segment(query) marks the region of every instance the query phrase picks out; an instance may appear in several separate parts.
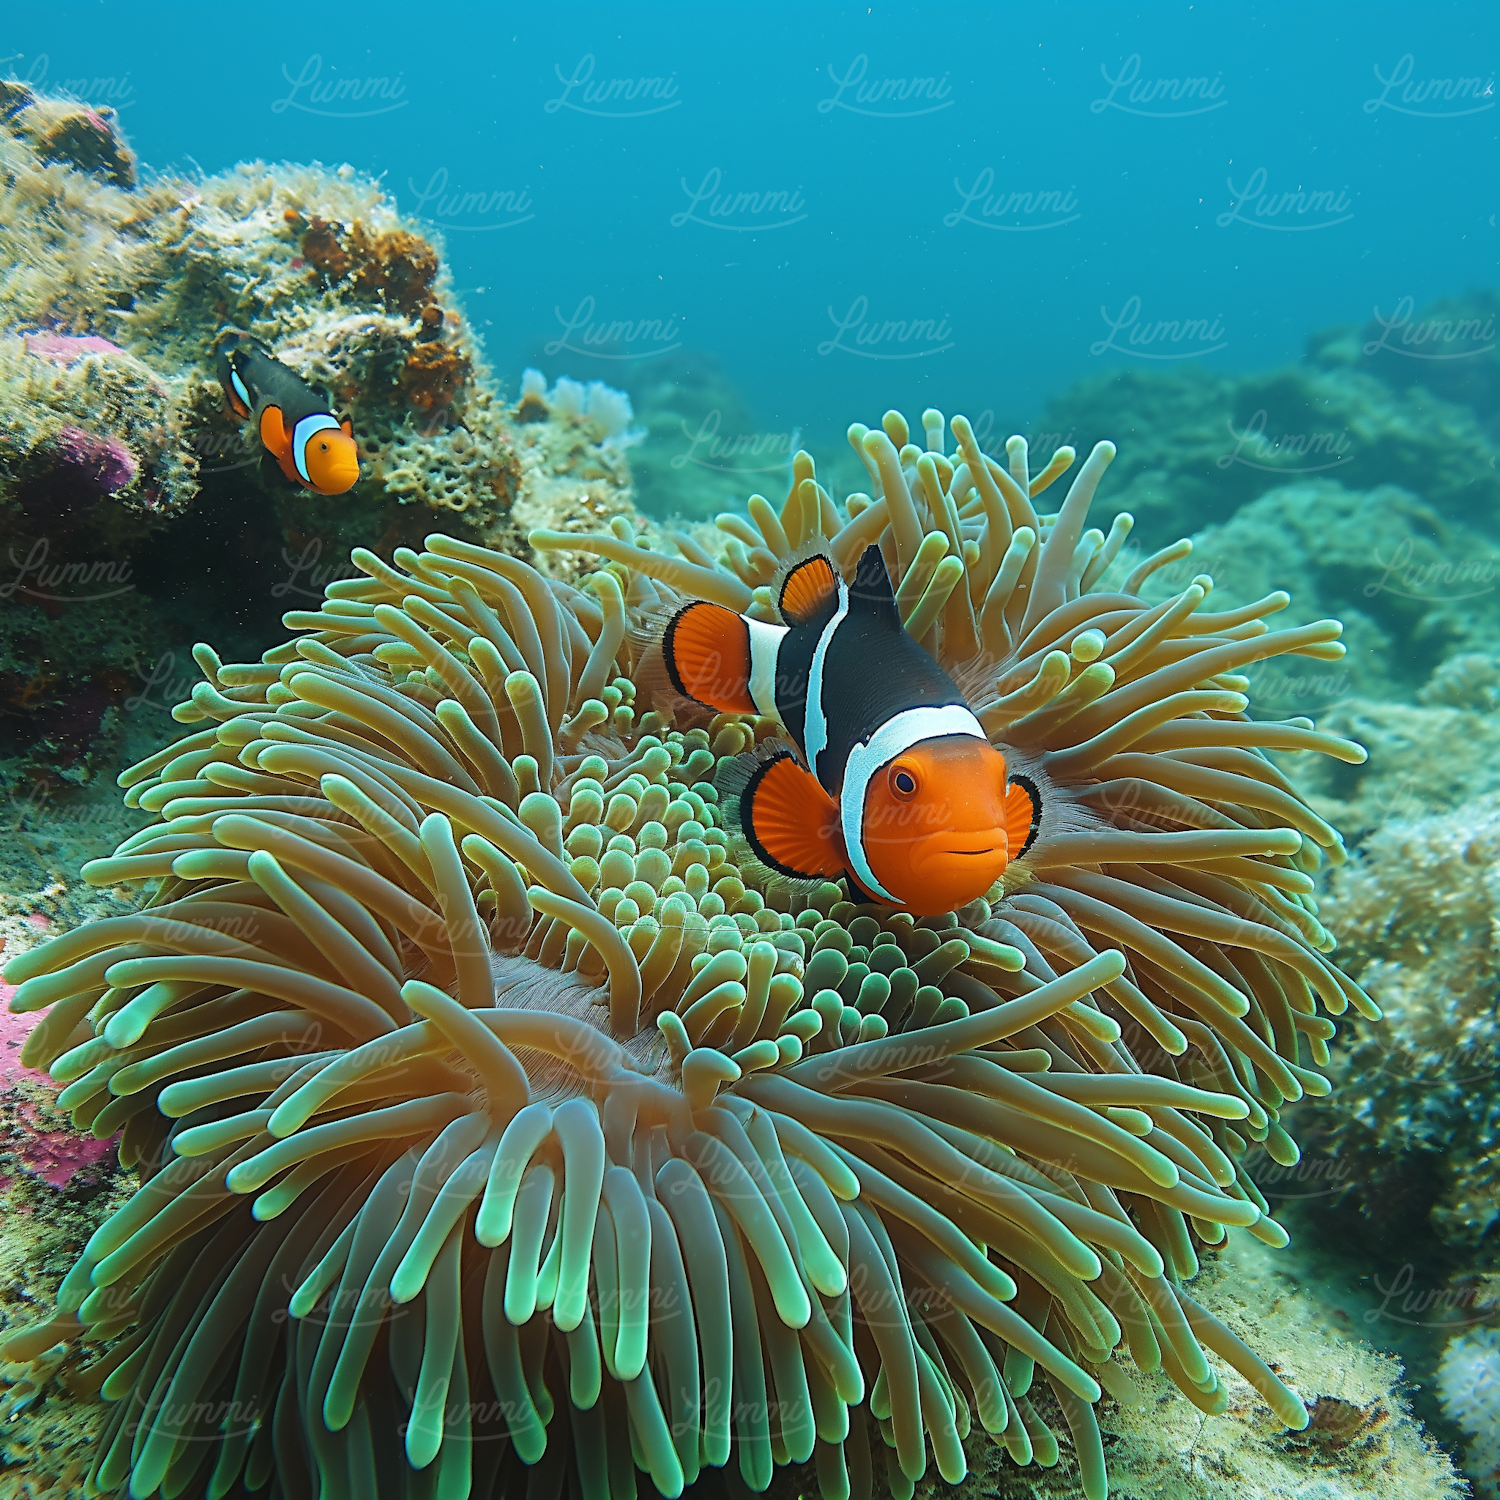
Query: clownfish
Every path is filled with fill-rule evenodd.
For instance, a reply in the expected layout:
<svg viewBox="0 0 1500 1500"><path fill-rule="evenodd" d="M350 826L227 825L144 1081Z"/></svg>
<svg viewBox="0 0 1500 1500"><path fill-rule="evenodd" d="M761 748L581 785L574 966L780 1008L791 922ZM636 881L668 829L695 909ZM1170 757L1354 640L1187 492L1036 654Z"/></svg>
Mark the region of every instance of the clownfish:
<svg viewBox="0 0 1500 1500"><path fill-rule="evenodd" d="M1037 788L1027 777L1008 777L1005 757L991 743L954 682L903 627L881 550L873 544L864 551L850 585L823 551L796 562L785 572L775 596L783 626L752 619L712 602L689 602L667 617L661 631L661 650L670 684L681 696L717 712L763 715L777 720L793 743L746 755L721 781L727 820L736 818L756 859L789 881L846 880L858 898L932 916L980 898L1035 839L1041 815Z"/></svg>
<svg viewBox="0 0 1500 1500"><path fill-rule="evenodd" d="M256 343L242 339L227 346L218 356L217 373L232 414L242 419L255 416L261 445L276 459L286 479L324 495L345 494L359 479L359 458L349 419L339 420L329 410L328 403L303 380Z"/></svg>

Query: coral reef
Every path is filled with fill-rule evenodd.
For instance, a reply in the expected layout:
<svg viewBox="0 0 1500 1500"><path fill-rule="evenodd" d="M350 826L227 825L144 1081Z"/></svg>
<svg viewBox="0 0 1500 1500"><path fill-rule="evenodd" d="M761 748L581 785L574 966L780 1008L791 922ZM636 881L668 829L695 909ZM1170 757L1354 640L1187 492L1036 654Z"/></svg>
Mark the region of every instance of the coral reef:
<svg viewBox="0 0 1500 1500"><path fill-rule="evenodd" d="M1324 817L1340 826L1354 843L1389 822L1414 820L1432 814L1451 813L1466 803L1500 790L1500 723L1488 705L1496 659L1482 653L1466 653L1442 663L1417 693L1418 703L1352 697L1334 703L1321 718L1324 728L1367 746L1370 758L1360 765L1305 763L1289 768L1301 790Z"/></svg>
<svg viewBox="0 0 1500 1500"><path fill-rule="evenodd" d="M107 493L137 510L168 517L191 505L202 488L220 484L263 493L272 504L295 498L257 463L257 445L243 438L212 378L212 356L227 329L251 334L355 416L369 463L360 486L341 511L361 516L367 536L378 531L380 507L397 500L448 511L479 511L493 523L507 508L517 478L498 398L441 269L438 249L405 224L377 186L351 172L248 164L220 176L191 179L161 177L137 186L133 174L110 173L56 143L58 118L83 119L119 140L109 115L39 98L21 85L11 85L0 137L6 177L0 203L0 250L10 268L0 295L7 327L35 330L23 353L77 370L73 377L38 370L15 351L2 367L7 425L0 451L0 504L13 500L17 486L53 482L58 428L84 419L96 440L118 444L130 461Z"/></svg>
<svg viewBox="0 0 1500 1500"><path fill-rule="evenodd" d="M1264 751L1363 752L1305 723L1250 720L1243 668L1271 657L1338 658L1336 623L1269 630L1284 595L1209 614L1207 577L1153 607L1137 591L1173 548L1136 567L1123 590L1098 586L1130 528L1084 529L1111 447L1097 446L1054 514L1032 504L1074 461L1066 449L1033 476L1020 439L1001 468L980 456L967 422L924 413L925 451L897 413L851 433L873 488L838 508L800 453L786 504L721 519L719 557L684 534L672 556L617 519L604 535L552 529L531 538L562 565L605 558L574 584L451 536L385 562L363 550L317 609L286 616L299 638L238 666L195 647L205 678L175 713L193 731L120 778L151 823L84 872L96 884L147 883L133 915L89 924L9 963L17 1010L47 1009L21 1060L49 1067L77 1124L111 1134L145 1183L89 1240L42 1323L10 1331L0 1352L19 1361L81 1337L91 1362L68 1366L74 1389L110 1400L88 1483L133 1494L316 1482L327 1492L502 1492L523 1464L552 1492L572 1473L586 1497L622 1492L640 1468L666 1496L728 1460L759 1490L780 1464L812 1459L822 1494L912 1493L929 1464L958 1481L975 1417L1018 1465L1050 1466L1069 1445L1085 1495L1105 1494L1100 1390L1178 1392L1210 1419L1250 1392L1308 1443L1368 1456L1390 1414L1332 1396L1314 1411L1185 1285L1237 1225L1272 1247L1286 1242L1241 1164L1252 1143L1291 1161L1285 1105L1327 1091L1329 1011L1376 1010L1329 961L1311 877L1343 854L1336 832L1298 800ZM872 541L887 550L907 628L947 662L970 662L975 712L1043 797L1040 834L984 901L929 920L764 883L718 815L718 771L777 726L640 700L650 669L638 626L680 589L764 613L776 563L819 536L846 567Z"/></svg>
<svg viewBox="0 0 1500 1500"><path fill-rule="evenodd" d="M568 482L603 485L600 497L611 501L633 483L625 452L644 438L643 430L632 427L633 413L629 396L598 381L584 384L562 376L549 388L540 370L525 369L515 410L515 440L523 470L567 477ZM547 497L537 496L538 515L552 509Z"/></svg>
<svg viewBox="0 0 1500 1500"><path fill-rule="evenodd" d="M39 96L31 87L18 81L0 80L0 113L10 134L24 142L41 162L65 164L119 188L132 188L136 182L136 161L118 128L114 109L107 106L91 106L66 98Z"/></svg>
<svg viewBox="0 0 1500 1500"><path fill-rule="evenodd" d="M1490 795L1447 814L1387 821L1330 880L1324 910L1339 926L1341 963L1379 1001L1387 1022L1376 1028L1354 1018L1335 1062L1337 1097L1309 1128L1349 1167L1345 1191L1368 1217L1393 1229L1429 1215L1436 1239L1456 1250L1473 1250L1500 1219L1500 1024L1494 999L1500 982L1500 797Z"/></svg>

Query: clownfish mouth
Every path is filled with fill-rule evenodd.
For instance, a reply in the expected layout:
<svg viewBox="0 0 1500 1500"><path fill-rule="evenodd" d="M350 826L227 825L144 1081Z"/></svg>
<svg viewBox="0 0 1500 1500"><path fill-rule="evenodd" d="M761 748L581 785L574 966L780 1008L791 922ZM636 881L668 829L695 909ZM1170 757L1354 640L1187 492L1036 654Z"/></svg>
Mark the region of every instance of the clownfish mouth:
<svg viewBox="0 0 1500 1500"><path fill-rule="evenodd" d="M918 841L911 854L911 867L919 873L937 867L950 860L1006 862L1008 845L1005 830L998 828L969 833L947 830L926 837Z"/></svg>

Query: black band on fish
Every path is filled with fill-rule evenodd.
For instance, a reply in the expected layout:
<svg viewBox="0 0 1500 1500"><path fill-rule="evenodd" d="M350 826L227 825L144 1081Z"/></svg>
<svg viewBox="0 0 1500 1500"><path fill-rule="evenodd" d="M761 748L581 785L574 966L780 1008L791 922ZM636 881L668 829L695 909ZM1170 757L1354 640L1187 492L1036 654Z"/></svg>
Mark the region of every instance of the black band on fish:
<svg viewBox="0 0 1500 1500"><path fill-rule="evenodd" d="M1012 773L1007 794L1007 830L1013 840L1009 857L1013 861L1022 858L1034 844L1040 828L1041 816L1041 798L1036 782L1024 774ZM1019 789L1029 805L1029 814L1026 807L1012 806L1012 794ZM1021 830L1023 817L1025 832L1019 848L1015 847L1015 837Z"/></svg>

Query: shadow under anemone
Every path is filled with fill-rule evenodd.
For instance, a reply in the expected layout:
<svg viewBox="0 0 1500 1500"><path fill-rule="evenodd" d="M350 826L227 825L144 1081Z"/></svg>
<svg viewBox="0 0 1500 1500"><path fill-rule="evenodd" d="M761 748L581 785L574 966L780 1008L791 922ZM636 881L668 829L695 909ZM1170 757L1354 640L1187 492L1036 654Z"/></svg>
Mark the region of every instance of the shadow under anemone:
<svg viewBox="0 0 1500 1500"><path fill-rule="evenodd" d="M1212 1414L1228 1402L1207 1352L1241 1373L1288 1426L1306 1425L1303 1402L1183 1286L1230 1225L1285 1244L1242 1164L1252 1142L1294 1161L1278 1111L1323 1082L1334 1012L1376 1009L1330 962L1310 877L1341 845L1264 752L1364 753L1303 721L1251 721L1241 669L1274 655L1337 656L1337 622L1269 631L1287 596L1207 614L1208 578L1153 606L1137 591L1184 543L1155 554L1112 592L1099 587L1131 526L1083 529L1111 445L1096 447L1055 515L1032 503L1073 461L1064 449L1034 478L1019 438L1003 467L979 452L970 427L926 412L921 450L898 414L850 433L877 491L835 506L800 453L786 504L722 518L723 556L674 535L679 557L644 549L622 519L608 537L538 532L536 546L606 559L578 588L512 558L442 536L330 586L321 609L286 616L300 638L242 666L195 649L206 678L176 716L201 728L123 776L128 801L160 816L85 874L150 891L138 913L94 922L10 962L16 1009L49 1007L22 1059L51 1069L76 1122L121 1143L144 1185L90 1240L45 1322L9 1333L0 1352L24 1360L70 1338L95 1347L73 1386L112 1401L88 1482L94 1491L153 1495L634 1496L638 1469L669 1497L719 1465L763 1491L779 1465L812 1459L823 1496L910 1495L929 1462L957 1481L975 1419L1018 1465L1057 1463L1060 1442L1027 1394L1050 1386L1090 1500L1108 1488L1094 1406L1127 1357ZM848 568L868 542L883 545L908 630L965 680L984 728L1042 796L1036 841L987 898L939 919L769 886L719 819L716 771L777 726L727 714L692 729L635 702L642 661L630 627L684 591L764 615L777 562L819 536Z"/></svg>

